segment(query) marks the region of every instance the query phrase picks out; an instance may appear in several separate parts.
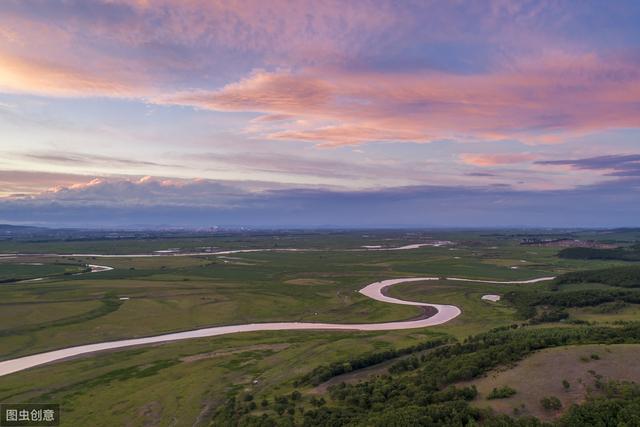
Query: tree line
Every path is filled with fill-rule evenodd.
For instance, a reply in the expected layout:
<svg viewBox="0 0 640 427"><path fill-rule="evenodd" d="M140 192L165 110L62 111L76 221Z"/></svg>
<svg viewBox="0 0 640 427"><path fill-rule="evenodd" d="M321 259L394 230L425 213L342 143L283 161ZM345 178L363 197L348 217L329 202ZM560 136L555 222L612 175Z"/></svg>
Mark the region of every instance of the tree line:
<svg viewBox="0 0 640 427"><path fill-rule="evenodd" d="M640 287L640 266L632 266L615 267L603 269L590 270L566 273L559 276L554 280L553 284L555 288L564 284L589 283L599 283L611 286L629 288Z"/></svg>
<svg viewBox="0 0 640 427"><path fill-rule="evenodd" d="M611 249L578 247L566 248L558 252L558 256L561 258L570 259L593 260L611 260L634 261L640 261L640 243L629 247L615 248Z"/></svg>

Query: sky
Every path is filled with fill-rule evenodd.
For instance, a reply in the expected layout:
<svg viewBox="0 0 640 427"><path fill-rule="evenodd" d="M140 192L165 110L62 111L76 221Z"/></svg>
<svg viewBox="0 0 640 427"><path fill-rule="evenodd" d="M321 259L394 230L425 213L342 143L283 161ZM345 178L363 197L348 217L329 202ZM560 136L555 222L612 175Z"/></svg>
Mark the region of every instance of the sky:
<svg viewBox="0 0 640 427"><path fill-rule="evenodd" d="M640 1L555 1L497 0L434 1L338 0L334 1L96 0L3 0L0 4L0 223L89 227L144 226L386 227L611 227L640 225Z"/></svg>

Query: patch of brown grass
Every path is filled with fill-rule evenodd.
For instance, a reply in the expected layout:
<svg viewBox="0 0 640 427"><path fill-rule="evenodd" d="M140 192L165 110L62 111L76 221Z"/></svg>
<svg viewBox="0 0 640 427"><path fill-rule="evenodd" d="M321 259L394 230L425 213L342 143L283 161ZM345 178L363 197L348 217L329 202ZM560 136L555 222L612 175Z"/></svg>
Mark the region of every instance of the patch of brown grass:
<svg viewBox="0 0 640 427"><path fill-rule="evenodd" d="M640 382L640 366L637 362L640 345L628 344L618 345L587 345L552 348L540 351L525 359L512 368L491 371L484 377L462 385L476 385L479 395L474 404L481 407L491 407L497 412L513 415L516 407L518 415L532 415L544 420L549 420L559 416L562 412L550 412L543 409L539 401L544 397L555 396L562 402L563 411L575 403L578 404L584 401L589 393L597 393L595 382L600 377L602 381L615 380L623 380ZM510 398L490 400L486 399L492 388L507 386L516 389L517 393ZM571 385L568 389L563 386L563 379Z"/></svg>

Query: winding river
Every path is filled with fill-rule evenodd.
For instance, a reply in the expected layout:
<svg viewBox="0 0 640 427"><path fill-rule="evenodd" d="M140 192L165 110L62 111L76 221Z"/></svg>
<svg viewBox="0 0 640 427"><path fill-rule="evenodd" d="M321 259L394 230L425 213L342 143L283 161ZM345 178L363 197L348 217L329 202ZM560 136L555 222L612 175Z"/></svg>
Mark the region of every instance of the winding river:
<svg viewBox="0 0 640 427"><path fill-rule="evenodd" d="M417 306L423 308L423 315L411 320L381 323L347 324L292 322L258 323L203 328L194 330L133 339L128 339L76 346L18 358L0 362L0 376L6 375L41 365L77 356L127 347L161 343L187 339L209 337L242 332L289 330L337 330L360 331L379 331L421 328L443 324L459 316L462 312L459 307L452 305L433 304L403 300L391 297L386 294L386 290L391 286L401 283L424 281L439 280L439 277L415 277L384 280L370 284L361 289L360 293L375 300L387 303ZM502 282L452 278L446 278L450 280L489 283L533 283L553 279L553 277L544 277L530 280Z"/></svg>
<svg viewBox="0 0 640 427"><path fill-rule="evenodd" d="M0 259L9 259L26 256L53 257L75 257L98 258L138 258L161 257L178 257L201 256L214 256L244 253L265 252L312 252L320 250L309 248L304 249L298 248L255 248L253 249L239 249L205 252L178 252L171 250L162 250L151 253L123 254L102 254L80 253L63 254L55 253L38 253L24 254L20 253L4 254L0 254ZM354 249L335 249L343 251L392 251L417 249L428 246L437 247L453 243L449 241L435 241L426 243L409 244L397 247L368 246L364 246Z"/></svg>

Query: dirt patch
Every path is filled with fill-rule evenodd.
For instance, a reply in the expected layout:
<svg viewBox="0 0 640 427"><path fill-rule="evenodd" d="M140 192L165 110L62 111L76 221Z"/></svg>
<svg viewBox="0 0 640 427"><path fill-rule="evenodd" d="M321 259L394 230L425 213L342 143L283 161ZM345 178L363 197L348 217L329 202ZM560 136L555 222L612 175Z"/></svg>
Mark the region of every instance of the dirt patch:
<svg viewBox="0 0 640 427"><path fill-rule="evenodd" d="M540 351L521 361L513 368L492 371L485 377L459 386L475 384L480 394L473 404L480 407L489 406L499 413L514 415L514 409L518 408L518 415L532 415L544 420L550 420L559 416L562 412L550 412L543 409L539 401L544 397L555 396L562 402L563 411L567 409L574 403L578 404L584 401L589 393L596 393L595 381L600 377L602 381L621 380L640 382L640 366L637 362L640 346L636 344L621 344L617 345L590 345L559 347ZM486 400L493 387L513 387L517 392L514 396L504 399ZM563 380L568 383L568 387L563 386Z"/></svg>
<svg viewBox="0 0 640 427"><path fill-rule="evenodd" d="M198 354L184 357L180 359L182 362L189 363L211 358L224 356L247 352L252 351L262 351L267 350L280 351L287 348L291 345L283 342L278 344L267 344L250 346L232 350L223 350Z"/></svg>
<svg viewBox="0 0 640 427"><path fill-rule="evenodd" d="M334 281L325 279L309 278L300 278L296 279L293 279L283 282L287 284L300 285L331 285L337 283Z"/></svg>

